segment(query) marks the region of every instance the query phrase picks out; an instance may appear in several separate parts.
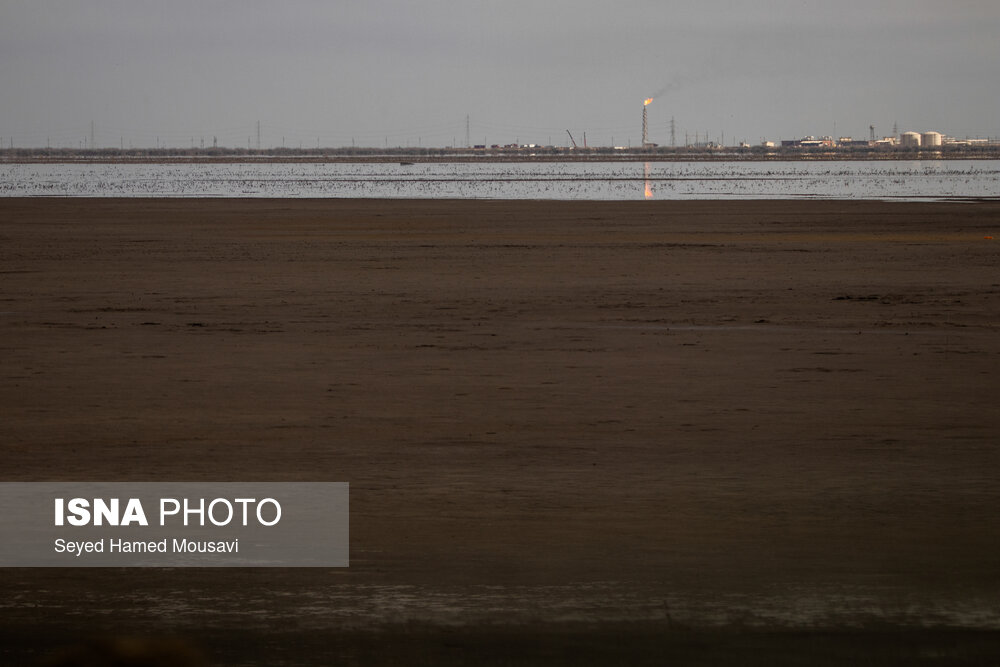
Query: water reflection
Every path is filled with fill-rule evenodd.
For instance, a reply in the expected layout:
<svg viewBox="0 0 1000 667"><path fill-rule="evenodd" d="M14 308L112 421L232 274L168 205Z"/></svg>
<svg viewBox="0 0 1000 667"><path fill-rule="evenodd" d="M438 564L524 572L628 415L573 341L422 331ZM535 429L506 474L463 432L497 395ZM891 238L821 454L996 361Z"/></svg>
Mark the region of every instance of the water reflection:
<svg viewBox="0 0 1000 667"><path fill-rule="evenodd" d="M996 198L1000 188L1000 160L939 161L845 162L774 161L770 162L643 162L641 175L638 162L428 163L406 166L389 163L245 163L208 164L192 163L136 164L0 164L0 196L84 196L107 197L154 196L178 197L383 198L601 200L634 200L641 196L648 199L853 198L883 200L981 197Z"/></svg>

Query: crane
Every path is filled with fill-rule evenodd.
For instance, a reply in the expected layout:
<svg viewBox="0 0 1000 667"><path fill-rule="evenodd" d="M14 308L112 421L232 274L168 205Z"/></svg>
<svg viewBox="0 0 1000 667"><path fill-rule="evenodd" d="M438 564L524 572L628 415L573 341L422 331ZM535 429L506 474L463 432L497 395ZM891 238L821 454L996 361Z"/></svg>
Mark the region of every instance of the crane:
<svg viewBox="0 0 1000 667"><path fill-rule="evenodd" d="M567 128L567 134L568 134L571 141L574 149L578 148L578 147L570 131Z"/></svg>

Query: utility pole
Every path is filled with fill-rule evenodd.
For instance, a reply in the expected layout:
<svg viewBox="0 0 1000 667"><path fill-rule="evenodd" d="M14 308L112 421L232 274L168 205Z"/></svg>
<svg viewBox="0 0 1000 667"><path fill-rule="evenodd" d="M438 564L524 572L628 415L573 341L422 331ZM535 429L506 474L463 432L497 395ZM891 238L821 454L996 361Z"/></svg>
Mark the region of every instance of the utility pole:
<svg viewBox="0 0 1000 667"><path fill-rule="evenodd" d="M470 126L470 117L467 113L466 120L466 147L471 149Z"/></svg>
<svg viewBox="0 0 1000 667"><path fill-rule="evenodd" d="M675 120L672 115L670 123L670 135L671 147L676 147L675 132Z"/></svg>
<svg viewBox="0 0 1000 667"><path fill-rule="evenodd" d="M256 142L258 152L261 148L261 133L260 122L258 119L257 123L256 128L257 141Z"/></svg>
<svg viewBox="0 0 1000 667"><path fill-rule="evenodd" d="M90 148L93 149L95 148L95 123L92 119L90 126Z"/></svg>

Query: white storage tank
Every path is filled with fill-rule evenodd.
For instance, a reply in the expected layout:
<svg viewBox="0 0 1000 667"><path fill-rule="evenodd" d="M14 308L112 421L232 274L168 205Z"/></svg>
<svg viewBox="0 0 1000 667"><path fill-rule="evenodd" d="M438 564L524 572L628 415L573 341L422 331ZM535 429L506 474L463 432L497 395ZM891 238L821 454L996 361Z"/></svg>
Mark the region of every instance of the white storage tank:
<svg viewBox="0 0 1000 667"><path fill-rule="evenodd" d="M933 131L928 132L924 132L921 136L921 143L923 147L942 147L943 134Z"/></svg>
<svg viewBox="0 0 1000 667"><path fill-rule="evenodd" d="M900 135L900 145L905 148L921 147L921 135L920 133L909 131L911 132L905 132Z"/></svg>

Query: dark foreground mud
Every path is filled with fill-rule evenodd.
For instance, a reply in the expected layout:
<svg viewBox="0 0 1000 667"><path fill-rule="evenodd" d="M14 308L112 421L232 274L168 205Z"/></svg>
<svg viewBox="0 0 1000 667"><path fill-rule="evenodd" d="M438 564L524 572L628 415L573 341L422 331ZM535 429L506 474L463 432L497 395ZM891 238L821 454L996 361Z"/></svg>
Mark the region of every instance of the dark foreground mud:
<svg viewBox="0 0 1000 667"><path fill-rule="evenodd" d="M180 636L200 646L214 664L664 664L859 664L983 664L1000 658L1000 532L997 528L1000 414L1000 251L1000 203L902 204L859 202L529 202L0 199L0 466L4 480L350 481L352 566L345 570L0 570L2 661L21 665L88 636Z"/></svg>

